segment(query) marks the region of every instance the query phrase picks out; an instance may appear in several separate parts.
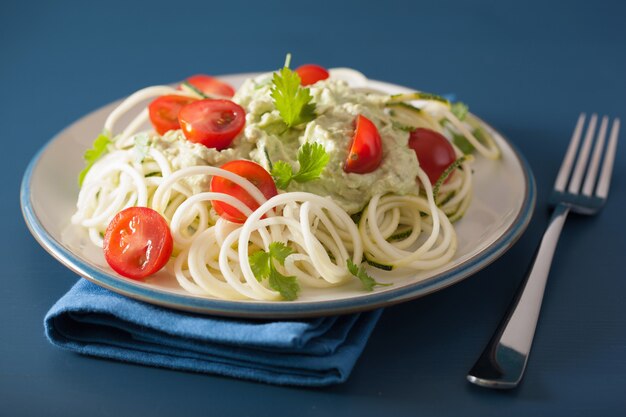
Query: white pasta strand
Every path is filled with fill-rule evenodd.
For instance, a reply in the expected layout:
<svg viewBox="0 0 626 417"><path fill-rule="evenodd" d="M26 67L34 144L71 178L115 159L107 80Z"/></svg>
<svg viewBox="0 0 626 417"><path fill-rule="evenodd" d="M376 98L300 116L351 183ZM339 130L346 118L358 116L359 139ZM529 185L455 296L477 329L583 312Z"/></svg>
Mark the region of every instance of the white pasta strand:
<svg viewBox="0 0 626 417"><path fill-rule="evenodd" d="M252 211L241 201L230 195L222 193L209 192L205 192L194 195L188 198L181 204L177 208L172 217L170 226L175 244L184 247L189 246L194 240L195 236L201 233L208 228L208 215L206 206L200 203L217 200L231 205L245 215L249 215ZM190 222L199 211L201 218L197 228L190 236L186 236L181 230L182 226L188 227ZM194 207L203 207L195 212L193 210ZM188 213L194 213L193 217ZM202 212L206 214L202 217Z"/></svg>
<svg viewBox="0 0 626 417"><path fill-rule="evenodd" d="M443 263L454 253L452 249L456 247L456 236L451 224L445 215L435 204L429 179L421 169L418 176L423 185L427 195L427 199L417 196L374 196L368 205L361 219L359 228L366 250L372 257L374 262L396 266L406 266L416 269L425 269L437 267L439 262ZM417 221L413 224L414 229L408 237L408 242L388 242L389 231L382 233L379 224L392 215L397 205L405 205L412 206L415 213L426 213L431 220L430 235L414 250L406 250L407 246L414 244L417 236L415 229L420 227Z"/></svg>
<svg viewBox="0 0 626 417"><path fill-rule="evenodd" d="M115 124L122 115L135 106L145 100L151 98L169 94L191 97L196 97L196 95L187 91L182 90L178 90L168 86L152 86L140 90L134 93L127 98L117 107L113 110L107 118L104 125L104 131L113 134Z"/></svg>
<svg viewBox="0 0 626 417"><path fill-rule="evenodd" d="M214 236L215 231L214 226L205 230L193 243L189 250L189 256L187 260L190 275L198 286L202 289L204 293L218 298L235 299L240 299L249 298L225 281L220 270L211 265L207 265L206 258L214 258L218 256L220 251L220 246L216 244L216 240Z"/></svg>
<svg viewBox="0 0 626 417"><path fill-rule="evenodd" d="M140 114L136 116L131 123L127 126L116 140L115 143L117 148L124 148L132 145L132 135L136 133L139 128L148 121L149 116L148 109L143 109Z"/></svg>
<svg viewBox="0 0 626 417"><path fill-rule="evenodd" d="M198 175L213 176L219 176L227 179L242 187L248 193L260 204L266 201L265 197L259 189L246 179L229 171L219 168L208 166L196 166L194 167L184 168L176 172L164 179L155 192L153 197L152 208L158 212L162 212L166 206L166 202L169 198L173 186L180 180L184 178Z"/></svg>
<svg viewBox="0 0 626 417"><path fill-rule="evenodd" d="M452 124L455 128L459 130L478 152L482 155L490 159L498 159L500 156L500 150L493 142L489 142L486 146L481 143L465 125L465 124L458 119L449 109L444 106L441 106L444 115Z"/></svg>

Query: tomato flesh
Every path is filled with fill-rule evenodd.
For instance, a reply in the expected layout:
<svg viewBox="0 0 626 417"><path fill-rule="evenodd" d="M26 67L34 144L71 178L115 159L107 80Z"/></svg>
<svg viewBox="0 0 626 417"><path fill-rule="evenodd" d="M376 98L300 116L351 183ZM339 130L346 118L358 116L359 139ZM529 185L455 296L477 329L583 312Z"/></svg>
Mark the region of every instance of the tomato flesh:
<svg viewBox="0 0 626 417"><path fill-rule="evenodd" d="M300 76L301 80L301 85L304 86L310 85L322 80L329 78L329 72L324 68L318 65L314 64L306 64L296 68L295 72Z"/></svg>
<svg viewBox="0 0 626 417"><path fill-rule="evenodd" d="M424 128L418 128L410 133L408 145L415 151L421 168L425 171L432 185L434 185L444 172L456 159L455 151L449 141L441 134L435 131Z"/></svg>
<svg viewBox="0 0 626 417"><path fill-rule="evenodd" d="M235 93L234 88L228 84L213 77L202 74L198 74L188 78L186 81L207 96L216 95L227 97L233 97Z"/></svg>
<svg viewBox="0 0 626 417"><path fill-rule="evenodd" d="M110 267L121 275L136 280L140 280L158 271L166 264L170 257L173 249L173 241L169 227L164 218L158 212L146 207L130 207L120 212L111 220L105 234L103 247L105 258Z"/></svg>
<svg viewBox="0 0 626 417"><path fill-rule="evenodd" d="M260 165L254 162L246 160L235 160L224 164L221 168L245 178L254 184L261 192L268 199L278 194L274 181L270 174ZM210 191L215 192L224 193L233 196L242 202L252 210L256 210L260 205L251 195L240 186L229 180L215 175L211 180L210 187ZM248 217L235 208L225 203L218 201L212 201L213 207L219 216L227 220L237 223L244 223Z"/></svg>
<svg viewBox="0 0 626 417"><path fill-rule="evenodd" d="M171 130L175 130L180 128L178 117L181 109L186 105L197 100L195 99L183 96L173 95L166 95L157 98L150 103L148 107L150 120L155 130L160 136Z"/></svg>
<svg viewBox="0 0 626 417"><path fill-rule="evenodd" d="M381 163L383 154L381 137L374 123L361 114L356 118L356 127L355 132L348 157L344 165L344 172L362 174L369 173L377 169Z"/></svg>
<svg viewBox="0 0 626 417"><path fill-rule="evenodd" d="M185 106L181 110L179 114L179 120L181 128L187 140L212 148L219 150L229 147L234 139L241 131L245 124L245 112L243 108L237 104L229 100L223 100L206 99L196 101Z"/></svg>

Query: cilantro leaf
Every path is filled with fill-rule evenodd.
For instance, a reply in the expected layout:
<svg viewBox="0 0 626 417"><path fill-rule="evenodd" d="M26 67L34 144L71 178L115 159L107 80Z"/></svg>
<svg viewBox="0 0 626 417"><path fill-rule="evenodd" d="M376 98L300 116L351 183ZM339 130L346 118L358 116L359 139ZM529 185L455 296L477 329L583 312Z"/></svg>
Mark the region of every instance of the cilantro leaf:
<svg viewBox="0 0 626 417"><path fill-rule="evenodd" d="M347 259L347 267L350 273L360 280L364 288L368 291L372 291L375 286L387 286L392 285L377 282L367 273L362 264L359 268L351 259Z"/></svg>
<svg viewBox="0 0 626 417"><path fill-rule="evenodd" d="M300 169L294 176L294 180L298 182L307 182L318 178L325 167L328 163L330 158L321 144L317 143L309 143L307 142L301 146L297 158L300 165Z"/></svg>
<svg viewBox="0 0 626 417"><path fill-rule="evenodd" d="M270 272L271 268L270 259L270 254L262 250L256 252L249 256L249 260L252 271L257 280L260 282L264 279L269 277Z"/></svg>
<svg viewBox="0 0 626 417"><path fill-rule="evenodd" d="M269 285L273 290L278 291L285 300L291 301L296 299L300 288L295 276L286 276L281 274L274 265L273 260L283 265L287 256L293 253L293 249L281 242L270 243L268 252L261 250L249 256L249 260L252 271L259 283L264 279L269 279Z"/></svg>
<svg viewBox="0 0 626 417"><path fill-rule="evenodd" d="M347 267L350 273L355 276L358 276L359 271L359 267L351 260L353 259L348 259L347 262Z"/></svg>
<svg viewBox="0 0 626 417"><path fill-rule="evenodd" d="M273 74L273 85L271 93L275 106L284 122L289 128L311 121L316 117L315 112L315 105L311 103L312 97L310 93L310 89L301 87L301 80L299 75L285 66L280 71Z"/></svg>
<svg viewBox="0 0 626 417"><path fill-rule="evenodd" d="M269 246L269 255L276 260L282 265L284 265L284 262L287 256L291 255L293 253L293 249L292 249L281 242L272 242Z"/></svg>
<svg viewBox="0 0 626 417"><path fill-rule="evenodd" d="M319 178L323 170L328 163L330 158L321 144L307 142L300 147L297 157L300 167L296 174L290 164L284 161L279 161L274 164L271 170L271 173L275 180L277 187L281 189L286 189L290 182L294 180L301 183L311 181Z"/></svg>
<svg viewBox="0 0 626 417"><path fill-rule="evenodd" d="M111 141L106 133L102 133L93 141L92 148L85 151L84 156L85 161L86 165L84 169L80 172L78 180L79 186L82 186L82 184L86 175L96 161L100 157L108 152L107 148Z"/></svg>
<svg viewBox="0 0 626 417"><path fill-rule="evenodd" d="M281 189L286 189L289 184L293 178L293 169L290 164L284 161L278 161L273 164L271 169L271 173L275 181L277 187Z"/></svg>
<svg viewBox="0 0 626 417"><path fill-rule="evenodd" d="M285 276L281 274L274 268L270 269L269 282L269 286L276 291L278 291L284 299L288 301L292 301L296 299L299 291L300 287L296 280L296 276Z"/></svg>
<svg viewBox="0 0 626 417"><path fill-rule="evenodd" d="M463 121L467 115L469 110L467 105L462 102L456 102L451 105L450 111L461 121Z"/></svg>

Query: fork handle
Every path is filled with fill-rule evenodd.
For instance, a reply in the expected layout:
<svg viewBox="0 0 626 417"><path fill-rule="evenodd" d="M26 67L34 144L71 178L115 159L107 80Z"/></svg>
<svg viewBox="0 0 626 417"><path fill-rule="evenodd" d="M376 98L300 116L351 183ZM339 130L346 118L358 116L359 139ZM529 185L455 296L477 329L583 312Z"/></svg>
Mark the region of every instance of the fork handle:
<svg viewBox="0 0 626 417"><path fill-rule="evenodd" d="M554 254L562 228L569 212L569 206L560 204L555 209L533 259L528 272L518 289L514 298L511 303L496 332L467 376L468 381L481 386L490 388L511 389L517 386L523 375L530 351L541 307L545 286Z"/></svg>

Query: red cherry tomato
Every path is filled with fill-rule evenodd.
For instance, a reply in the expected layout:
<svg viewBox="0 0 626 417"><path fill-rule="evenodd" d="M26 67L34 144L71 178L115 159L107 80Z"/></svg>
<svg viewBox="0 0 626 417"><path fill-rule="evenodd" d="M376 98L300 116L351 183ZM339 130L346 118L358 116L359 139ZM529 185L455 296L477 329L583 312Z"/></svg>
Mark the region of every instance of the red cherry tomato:
<svg viewBox="0 0 626 417"><path fill-rule="evenodd" d="M324 68L318 65L312 64L306 64L297 68L295 71L300 76L301 80L301 85L304 86L310 85L322 80L329 78L329 72Z"/></svg>
<svg viewBox="0 0 626 417"><path fill-rule="evenodd" d="M173 241L168 224L160 214L150 208L142 207L130 207L118 213L110 222L104 237L104 252L105 258L111 268L121 275L133 279L139 280L160 270L167 262L171 255L173 247Z"/></svg>
<svg viewBox="0 0 626 417"><path fill-rule="evenodd" d="M432 185L434 185L444 172L456 159L456 155L452 146L446 138L438 132L424 128L418 128L411 133L408 144L416 153L420 166L426 173Z"/></svg>
<svg viewBox="0 0 626 417"><path fill-rule="evenodd" d="M180 128L180 126L178 118L180 110L186 105L197 100L192 98L175 95L165 95L158 98L151 102L148 107L150 119L156 131L160 136L171 130L175 130Z"/></svg>
<svg viewBox="0 0 626 417"><path fill-rule="evenodd" d="M222 100L204 99L189 104L182 108L179 114L179 120L181 128L185 136L189 141L202 144L210 148L221 150L229 147L235 137L240 133L244 126L245 122L245 112L243 108L237 104L229 100Z"/></svg>
<svg viewBox="0 0 626 417"><path fill-rule="evenodd" d="M375 125L370 120L360 114L356 120L356 128L350 151L344 167L344 172L362 174L371 172L378 168L382 160L382 144L380 135Z"/></svg>
<svg viewBox="0 0 626 417"><path fill-rule="evenodd" d="M221 168L243 177L247 179L255 185L261 192L268 199L278 194L275 184L270 174L261 166L254 162L246 160L236 160L224 164ZM211 180L210 187L210 191L228 194L240 200L252 210L256 210L260 205L250 194L241 187L231 181L219 176L214 176ZM213 201L212 203L215 210L221 217L236 223L244 223L247 218L242 212L229 205L219 201Z"/></svg>
<svg viewBox="0 0 626 417"><path fill-rule="evenodd" d="M209 96L214 95L218 95L226 97L230 97L234 96L235 92L234 88L228 84L213 77L202 74L198 74L188 78L186 81L204 94Z"/></svg>

